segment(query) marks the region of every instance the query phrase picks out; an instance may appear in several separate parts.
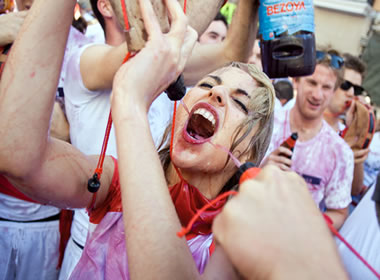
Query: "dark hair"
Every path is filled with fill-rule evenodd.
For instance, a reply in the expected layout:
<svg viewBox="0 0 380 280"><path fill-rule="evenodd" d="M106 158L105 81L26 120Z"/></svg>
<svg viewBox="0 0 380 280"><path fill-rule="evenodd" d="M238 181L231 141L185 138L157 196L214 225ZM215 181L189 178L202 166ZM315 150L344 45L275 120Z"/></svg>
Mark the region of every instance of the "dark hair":
<svg viewBox="0 0 380 280"><path fill-rule="evenodd" d="M219 12L218 12L213 21L222 21L224 23L228 30L228 24L227 20L225 16Z"/></svg>
<svg viewBox="0 0 380 280"><path fill-rule="evenodd" d="M79 31L84 34L85 34L87 27L87 23L85 19L82 16L77 19L73 18L72 25L74 27Z"/></svg>
<svg viewBox="0 0 380 280"><path fill-rule="evenodd" d="M94 14L96 18L102 27L105 34L105 21L97 6L98 0L90 0L91 6Z"/></svg>
<svg viewBox="0 0 380 280"><path fill-rule="evenodd" d="M354 56L348 53L344 53L346 54L343 54L344 61L344 65L345 69L350 69L356 72L357 72L361 75L362 79L364 79L366 72L366 63L358 57L356 56Z"/></svg>
<svg viewBox="0 0 380 280"><path fill-rule="evenodd" d="M281 99L285 99L288 101L294 97L292 96L294 96L292 83L288 80L280 80L274 83L274 85L275 93L277 98L281 100Z"/></svg>

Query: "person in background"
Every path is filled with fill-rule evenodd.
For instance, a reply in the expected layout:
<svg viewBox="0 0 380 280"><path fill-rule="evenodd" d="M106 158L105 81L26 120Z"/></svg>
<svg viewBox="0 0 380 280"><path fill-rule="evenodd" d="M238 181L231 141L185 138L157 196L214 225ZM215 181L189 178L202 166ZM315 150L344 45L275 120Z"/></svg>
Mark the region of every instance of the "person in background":
<svg viewBox="0 0 380 280"><path fill-rule="evenodd" d="M228 28L228 24L226 19L219 11L218 13L214 19L202 35L200 35L198 40L200 44L206 44L221 43L226 37Z"/></svg>
<svg viewBox="0 0 380 280"><path fill-rule="evenodd" d="M59 227L60 209L56 207L48 205L43 205L14 190L12 183L0 174L0 280L33 279L39 279L56 280L58 277L59 244L60 236ZM2 71L7 63L7 61L13 50L13 43L19 35L19 33L29 9L34 1L22 0L16 1L18 11L11 12L0 16L0 44L3 48L1 57L4 58L0 63L0 87L3 82L2 75ZM57 137L66 138L68 127L65 126L67 122L59 105L56 104L53 115L54 117L52 136Z"/></svg>
<svg viewBox="0 0 380 280"><path fill-rule="evenodd" d="M348 214L348 206L351 201L351 188L353 176L353 154L350 148L346 143L323 119L323 113L330 102L343 77L342 68L344 59L330 51L319 52L315 72L309 76L295 78L293 83L297 93L295 106L289 111L285 110L276 112L273 134L267 157L263 164L275 164L283 170L293 170L304 178L313 197L315 202L332 220L335 228L340 229ZM298 132L298 138L293 151L280 145L294 132Z"/></svg>
<svg viewBox="0 0 380 280"><path fill-rule="evenodd" d="M339 232L343 237L375 270L380 276L380 189L380 176L377 176L372 186L365 194L348 218L342 227ZM350 251L346 245L337 238L335 239L338 246L338 250L350 279L355 280L360 280L364 279L369 280L378 280L379 278L371 271Z"/></svg>
<svg viewBox="0 0 380 280"><path fill-rule="evenodd" d="M293 86L290 80L288 79L278 79L274 81L274 87L276 94L276 98L280 101L282 106L285 106L286 103L293 98L294 94L293 90Z"/></svg>
<svg viewBox="0 0 380 280"><path fill-rule="evenodd" d="M340 86L336 90L331 100L324 113L324 118L329 125L336 131L339 132L344 130L346 126L350 126L350 120L352 120L352 116L355 104L354 99L360 97L363 93L365 89L361 86L366 72L366 64L359 58L350 54L343 54L344 62L344 79ZM363 176L364 178L363 164L367 157L370 148L365 149L357 150L353 151L354 155L354 175L351 192L353 196L356 196L363 192ZM346 124L343 124L343 119L345 119Z"/></svg>
<svg viewBox="0 0 380 280"><path fill-rule="evenodd" d="M14 191L14 186L1 174L0 179L0 214L1 246L0 279L13 279L13 277L20 277L20 279L57 279L58 277L60 263L64 248L64 240L60 234L58 223L64 216L59 208L48 205L42 205ZM75 28L71 27L65 50L65 56L62 65L50 128L50 132L53 137L66 141L70 141L69 134L69 127L65 113L63 84L65 80L66 65L71 52L90 42L84 35ZM33 1L16 0L19 12L5 14L6 24L1 24L2 16L0 18L0 29L9 28L8 32L0 32L0 42L3 35L12 34L11 43L16 39L28 10L32 6Z"/></svg>

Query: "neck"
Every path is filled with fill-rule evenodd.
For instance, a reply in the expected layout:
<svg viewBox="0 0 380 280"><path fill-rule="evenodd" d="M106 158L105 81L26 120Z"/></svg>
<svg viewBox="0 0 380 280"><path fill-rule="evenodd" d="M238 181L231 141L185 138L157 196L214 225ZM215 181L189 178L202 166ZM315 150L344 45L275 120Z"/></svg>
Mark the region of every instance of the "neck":
<svg viewBox="0 0 380 280"><path fill-rule="evenodd" d="M224 172L224 171L213 173L198 172L193 170L188 170L180 169L181 175L187 183L197 188L203 195L209 199L213 199L219 194L222 189L224 185L233 174L233 172ZM166 178L170 187L181 181L172 163L171 162L166 172Z"/></svg>
<svg viewBox="0 0 380 280"><path fill-rule="evenodd" d="M108 20L105 24L105 40L107 45L113 46L117 46L124 42L125 40L125 36L123 32L117 27L114 21Z"/></svg>
<svg viewBox="0 0 380 280"><path fill-rule="evenodd" d="M294 107L290 112L289 117L290 127L292 132L297 131L298 135L300 141L306 141L313 138L313 137L317 135L321 128L323 123L323 119L322 115L319 117L315 119L308 119L303 116L298 109L297 109L295 105Z"/></svg>
<svg viewBox="0 0 380 280"><path fill-rule="evenodd" d="M334 129L337 131L339 130L339 115L338 115L331 113L329 109L326 109L323 115L324 120Z"/></svg>

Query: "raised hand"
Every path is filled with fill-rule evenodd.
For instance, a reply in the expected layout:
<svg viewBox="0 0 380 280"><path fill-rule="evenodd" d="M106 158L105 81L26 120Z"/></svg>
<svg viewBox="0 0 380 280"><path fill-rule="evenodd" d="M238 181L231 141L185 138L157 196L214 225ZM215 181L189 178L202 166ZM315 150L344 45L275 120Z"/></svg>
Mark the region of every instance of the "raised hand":
<svg viewBox="0 0 380 280"><path fill-rule="evenodd" d="M168 9L171 22L171 26L169 32L164 34L161 30L157 19L149 0L139 0L143 20L148 34L148 40L145 46L140 52L121 67L114 78L112 98L112 106L113 110L123 107L131 102L142 109L147 111L150 105L157 96L172 82L177 78L182 71L195 43L197 36L196 32L192 28L188 26L187 19L179 3L175 0L165 0Z"/></svg>
<svg viewBox="0 0 380 280"><path fill-rule="evenodd" d="M0 46L3 46L14 42L27 14L27 11L22 11L20 12L14 12L6 14L0 16Z"/></svg>
<svg viewBox="0 0 380 280"><path fill-rule="evenodd" d="M311 196L303 179L294 172L283 172L273 165L263 168L255 180L247 180L240 187L239 193L228 202L221 213L216 218L213 225L213 232L217 241L223 248L228 257L241 275L246 279L307 279L323 277L334 279L346 279L345 273L340 262L333 239L322 217Z"/></svg>

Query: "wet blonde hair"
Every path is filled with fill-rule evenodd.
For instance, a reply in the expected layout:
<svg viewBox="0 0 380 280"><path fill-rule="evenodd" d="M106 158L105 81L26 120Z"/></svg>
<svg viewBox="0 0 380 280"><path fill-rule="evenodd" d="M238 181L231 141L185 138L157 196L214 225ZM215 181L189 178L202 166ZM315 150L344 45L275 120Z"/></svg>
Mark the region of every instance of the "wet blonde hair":
<svg viewBox="0 0 380 280"><path fill-rule="evenodd" d="M250 140L248 145L245 150L244 149L238 157L248 154L248 160L258 166L262 160L266 152L270 142L273 128L273 120L275 93L271 80L255 65L236 62L232 62L229 67L235 67L240 69L247 73L257 82L257 86L250 95L251 97L248 107L249 114L242 124L238 126L234 133L233 140L230 150L233 152L236 147L248 136L254 127L258 124L257 132L255 134Z"/></svg>
<svg viewBox="0 0 380 280"><path fill-rule="evenodd" d="M237 62L233 62L220 69L225 69L233 67L238 68L247 73L256 81L257 87L249 94L251 98L247 107L248 111L248 114L244 121L237 127L233 135L233 140L229 151L233 152L236 148L251 132L258 123L257 133L250 139L248 146L236 157L240 158L247 155L248 160L258 166L262 160L266 152L270 142L273 128L273 117L275 92L271 80L256 65ZM171 125L169 125L164 134L160 147L167 143L165 147L160 150L159 154L165 172L168 167L170 162L169 145L168 137L170 133ZM229 157L226 163L229 161Z"/></svg>

